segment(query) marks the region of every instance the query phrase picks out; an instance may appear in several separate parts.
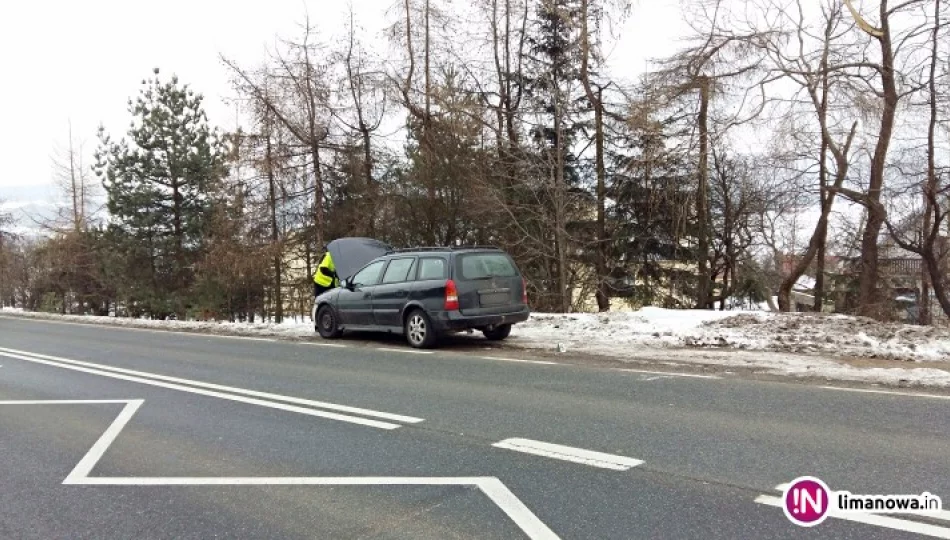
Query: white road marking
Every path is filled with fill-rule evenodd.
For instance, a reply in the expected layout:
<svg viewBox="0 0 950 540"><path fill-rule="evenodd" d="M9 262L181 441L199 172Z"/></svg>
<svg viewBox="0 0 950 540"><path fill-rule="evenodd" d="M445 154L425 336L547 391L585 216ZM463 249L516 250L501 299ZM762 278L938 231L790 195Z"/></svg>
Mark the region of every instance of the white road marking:
<svg viewBox="0 0 950 540"><path fill-rule="evenodd" d="M487 496L532 540L559 540L558 536L546 525L496 477L92 477L80 479L69 483L74 485L103 486L364 486L467 486L476 487Z"/></svg>
<svg viewBox="0 0 950 540"><path fill-rule="evenodd" d="M497 478L483 479L479 488L498 506L532 539L556 540L558 537L539 519Z"/></svg>
<svg viewBox="0 0 950 540"><path fill-rule="evenodd" d="M0 401L0 405L14 406L19 405L25 406L46 405L65 405L88 404L129 404L132 400L10 400L8 401Z"/></svg>
<svg viewBox="0 0 950 540"><path fill-rule="evenodd" d="M937 538L950 539L950 528L941 527L929 524L876 514L854 513L842 513L835 510L828 510L828 516L834 518L887 528L929 536ZM782 508L784 504L781 497L761 495L754 500L755 503Z"/></svg>
<svg viewBox="0 0 950 540"><path fill-rule="evenodd" d="M429 355L433 354L433 351L426 351L407 348L396 348L376 347L375 350L380 351L390 352L405 353L418 354Z"/></svg>
<svg viewBox="0 0 950 540"><path fill-rule="evenodd" d="M140 400L34 400L30 401L1 401L0 405L107 404L125 403L125 407L118 416L62 483L67 485L110 486L261 486L273 485L294 486L468 486L477 488L487 496L532 540L559 540L558 536L548 527L496 477L88 477L90 473L144 401Z"/></svg>
<svg viewBox="0 0 950 540"><path fill-rule="evenodd" d="M113 422L70 473L62 483L71 484L75 480L87 477L94 467L117 437L135 413L145 401L141 399L137 400L130 400Z"/></svg>
<svg viewBox="0 0 950 540"><path fill-rule="evenodd" d="M206 336L224 339L233 339L250 341L254 341L273 342L278 341L273 337L257 337L245 336L233 335L211 334L197 334L200 335L206 335ZM184 333L192 333L190 332L181 332Z"/></svg>
<svg viewBox="0 0 950 540"><path fill-rule="evenodd" d="M208 337L228 339L241 339L255 341L278 341L273 338L227 335L202 332L186 328L168 328L164 329L154 328L145 328L92 321L88 322L62 321L30 317L4 316L0 315L0 319L37 322L50 324L69 325L92 326L114 329L165 334L172 333L184 334L197 337ZM127 320L113 317L109 317L118 320Z"/></svg>
<svg viewBox="0 0 950 540"><path fill-rule="evenodd" d="M821 386L822 389L835 390L848 392L893 395L908 397L928 398L937 399L950 400L950 395L941 395L894 391L880 390L866 389L850 388L830 386Z"/></svg>
<svg viewBox="0 0 950 540"><path fill-rule="evenodd" d="M511 438L492 444L493 447L501 448L556 459L573 462L596 467L622 471L641 465L644 461L628 457L604 453L572 447L521 438Z"/></svg>
<svg viewBox="0 0 950 540"><path fill-rule="evenodd" d="M286 343L297 343L305 345L309 345L322 347L337 348L347 348L348 346L343 344L318 342L314 341L298 342L289 341Z"/></svg>
<svg viewBox="0 0 950 540"><path fill-rule="evenodd" d="M545 361L529 360L510 358L500 357L484 356L480 358L487 360L508 362L521 363L543 365L561 365L557 362Z"/></svg>
<svg viewBox="0 0 950 540"><path fill-rule="evenodd" d="M705 379L721 379L721 377L710 375L705 375L673 372L653 371L624 368L610 368L614 371L636 373L667 376L674 377L696 378Z"/></svg>
<svg viewBox="0 0 950 540"><path fill-rule="evenodd" d="M0 356L8 352L56 362L85 367L139 377L222 391L237 394L317 408L325 409L406 423L418 423L424 421L420 418L319 401L216 384L134 370L125 369L107 365L81 361L0 347Z"/></svg>
<svg viewBox="0 0 950 540"><path fill-rule="evenodd" d="M398 428L402 425L330 412L248 397L169 383L100 370L87 368L33 357L14 354L0 350L0 355L35 363L42 364L115 379L138 383L233 401L312 416L351 423L376 428L390 430Z"/></svg>

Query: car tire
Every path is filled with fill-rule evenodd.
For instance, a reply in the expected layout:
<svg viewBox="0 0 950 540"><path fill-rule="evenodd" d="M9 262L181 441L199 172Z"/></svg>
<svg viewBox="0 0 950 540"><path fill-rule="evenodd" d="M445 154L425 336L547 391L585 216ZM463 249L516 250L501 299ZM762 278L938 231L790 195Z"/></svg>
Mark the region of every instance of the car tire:
<svg viewBox="0 0 950 540"><path fill-rule="evenodd" d="M434 347L438 340L438 336L432 324L430 317L422 309L414 309L406 316L404 324L404 332L406 339L410 346L421 349L430 348Z"/></svg>
<svg viewBox="0 0 950 540"><path fill-rule="evenodd" d="M322 338L327 339L335 339L340 337L342 333L337 322L336 316L331 307L327 305L322 305L317 311L315 328Z"/></svg>
<svg viewBox="0 0 950 540"><path fill-rule="evenodd" d="M505 339L511 334L512 324L502 324L490 329L483 330L484 335L488 340L495 341L500 341Z"/></svg>

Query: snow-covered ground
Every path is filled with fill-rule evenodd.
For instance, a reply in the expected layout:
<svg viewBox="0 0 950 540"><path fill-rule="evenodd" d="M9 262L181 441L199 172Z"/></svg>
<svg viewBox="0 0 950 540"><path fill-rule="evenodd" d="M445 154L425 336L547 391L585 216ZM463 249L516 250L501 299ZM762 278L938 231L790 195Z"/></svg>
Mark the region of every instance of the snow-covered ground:
<svg viewBox="0 0 950 540"><path fill-rule="evenodd" d="M647 307L635 312L560 315L536 314L526 323L517 327L516 337L519 344L534 347L554 347L559 342L570 348L610 355L622 354L636 347L682 347L717 348L886 359L909 361L950 361L950 329L881 323L871 319L832 314L675 310Z"/></svg>
<svg viewBox="0 0 950 540"><path fill-rule="evenodd" d="M732 367L777 374L900 385L950 386L950 329L879 323L869 319L839 315L815 314L785 314L760 311L730 312L675 310L648 307L632 313L581 314L534 314L530 320L516 327L507 343L512 347L553 352L590 354L610 357L623 361L710 365L725 369ZM291 338L313 338L314 330L310 320L287 321L281 324L180 321L166 321L16 312L20 316L145 328L197 331L218 334ZM874 359L885 365L875 365Z"/></svg>

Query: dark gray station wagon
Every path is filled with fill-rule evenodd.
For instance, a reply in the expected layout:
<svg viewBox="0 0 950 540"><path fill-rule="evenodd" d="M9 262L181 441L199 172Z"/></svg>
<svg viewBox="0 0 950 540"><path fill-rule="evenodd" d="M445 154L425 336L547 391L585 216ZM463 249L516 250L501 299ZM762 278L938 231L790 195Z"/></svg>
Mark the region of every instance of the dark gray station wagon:
<svg viewBox="0 0 950 540"><path fill-rule="evenodd" d="M480 247L457 247L453 248L419 248L392 251L371 261L340 286L317 297L314 308L315 328L324 339L338 338L345 331L378 331L403 334L412 347L427 348L436 345L440 336L453 331L480 330L489 340L503 340L510 334L512 325L527 320L530 313L524 279L511 257L501 249Z"/></svg>

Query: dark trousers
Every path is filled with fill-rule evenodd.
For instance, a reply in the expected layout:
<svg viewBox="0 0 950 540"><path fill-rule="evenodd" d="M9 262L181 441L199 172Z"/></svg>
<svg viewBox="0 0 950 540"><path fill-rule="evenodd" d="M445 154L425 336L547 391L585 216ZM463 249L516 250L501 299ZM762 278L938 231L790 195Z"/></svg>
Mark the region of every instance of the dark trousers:
<svg viewBox="0 0 950 540"><path fill-rule="evenodd" d="M331 290L334 287L325 287L318 284L314 282L314 297L317 297L327 291Z"/></svg>

